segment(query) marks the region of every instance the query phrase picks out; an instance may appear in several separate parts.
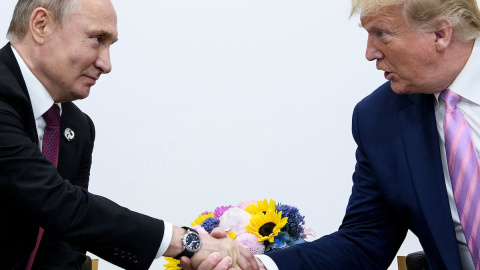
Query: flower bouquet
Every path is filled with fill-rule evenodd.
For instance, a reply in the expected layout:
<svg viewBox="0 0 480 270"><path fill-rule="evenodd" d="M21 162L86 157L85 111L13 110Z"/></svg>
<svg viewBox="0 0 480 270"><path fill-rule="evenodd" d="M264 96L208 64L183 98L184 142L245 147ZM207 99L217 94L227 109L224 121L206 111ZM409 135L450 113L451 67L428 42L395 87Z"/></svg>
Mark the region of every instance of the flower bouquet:
<svg viewBox="0 0 480 270"><path fill-rule="evenodd" d="M196 219L191 223L191 227L199 233L210 234L212 230L218 227L224 229L228 236L238 244L248 250L253 254L263 254L274 250L286 248L306 241L303 240L309 235L315 236L315 231L305 227L304 218L296 207L280 204L271 199L268 201L265 199L257 202L251 201L242 201L236 206L222 206L218 207L212 212L204 212ZM164 265L167 270L181 270L180 261L169 257L164 257L168 262Z"/></svg>

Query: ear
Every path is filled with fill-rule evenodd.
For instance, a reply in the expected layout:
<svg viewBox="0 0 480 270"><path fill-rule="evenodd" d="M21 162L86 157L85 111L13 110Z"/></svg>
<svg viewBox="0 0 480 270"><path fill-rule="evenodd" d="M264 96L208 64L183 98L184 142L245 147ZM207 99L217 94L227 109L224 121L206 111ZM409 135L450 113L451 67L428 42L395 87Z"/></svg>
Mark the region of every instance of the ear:
<svg viewBox="0 0 480 270"><path fill-rule="evenodd" d="M438 30L434 32L435 36L435 45L436 49L438 52L442 52L446 49L447 49L451 42L452 42L453 36L453 29L449 20L443 19L441 19L438 25Z"/></svg>
<svg viewBox="0 0 480 270"><path fill-rule="evenodd" d="M55 29L55 23L50 12L43 8L36 8L32 13L30 20L29 27L32 37L37 43L42 44L45 42L45 38Z"/></svg>

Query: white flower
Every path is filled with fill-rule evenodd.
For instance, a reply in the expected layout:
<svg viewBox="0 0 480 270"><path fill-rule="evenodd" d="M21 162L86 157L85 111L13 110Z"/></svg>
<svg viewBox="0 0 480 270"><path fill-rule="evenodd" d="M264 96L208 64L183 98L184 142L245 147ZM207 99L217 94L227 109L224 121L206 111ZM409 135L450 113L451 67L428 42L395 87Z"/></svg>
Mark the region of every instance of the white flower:
<svg viewBox="0 0 480 270"><path fill-rule="evenodd" d="M219 227L229 232L233 232L237 235L247 232L246 227L249 223L251 216L252 215L243 210L237 207L233 207L224 212L224 214L219 218L220 222Z"/></svg>

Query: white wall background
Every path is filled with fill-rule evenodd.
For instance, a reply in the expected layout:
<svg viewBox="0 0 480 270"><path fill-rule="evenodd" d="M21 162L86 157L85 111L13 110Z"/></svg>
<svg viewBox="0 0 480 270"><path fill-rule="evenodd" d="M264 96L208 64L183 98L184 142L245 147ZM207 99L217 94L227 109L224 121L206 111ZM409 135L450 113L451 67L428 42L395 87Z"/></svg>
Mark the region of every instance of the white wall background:
<svg viewBox="0 0 480 270"><path fill-rule="evenodd" d="M118 16L119 42L112 47L113 72L103 77L92 90L90 98L76 103L95 120L97 135L91 179L91 192L105 196L131 209L181 225L189 224L201 212L223 204L235 204L242 200L273 198L280 202L297 206L306 217L307 225L315 229L319 236L335 231L341 223L351 188L351 177L355 163L354 152L356 147L351 136L351 114L356 103L384 82L383 74L375 70L375 64L365 61L366 32L358 27L359 17L348 18L349 0L324 1L302 0L253 0L231 1L219 0L147 1L113 0ZM0 33L6 33L16 0L3 0L0 9ZM399 253L404 254L422 249L416 238L410 233ZM100 261L100 270L120 269L104 261ZM152 269L163 269L163 258L154 262ZM397 269L396 260L389 269Z"/></svg>

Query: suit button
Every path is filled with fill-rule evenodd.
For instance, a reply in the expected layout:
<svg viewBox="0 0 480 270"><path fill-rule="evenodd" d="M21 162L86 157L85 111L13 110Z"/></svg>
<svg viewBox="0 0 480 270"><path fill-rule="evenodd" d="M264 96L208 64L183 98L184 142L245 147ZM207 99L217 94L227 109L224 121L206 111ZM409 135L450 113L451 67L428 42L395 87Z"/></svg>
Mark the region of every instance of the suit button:
<svg viewBox="0 0 480 270"><path fill-rule="evenodd" d="M120 256L123 260L125 257L125 251L121 251L120 254Z"/></svg>
<svg viewBox="0 0 480 270"><path fill-rule="evenodd" d="M120 252L118 248L115 248L113 253L115 256L119 255L119 251Z"/></svg>
<svg viewBox="0 0 480 270"><path fill-rule="evenodd" d="M138 257L135 255L132 256L132 261L133 263L137 263L138 261Z"/></svg>
<svg viewBox="0 0 480 270"><path fill-rule="evenodd" d="M127 253L126 258L127 256L127 260L131 260L132 258L132 254L131 253Z"/></svg>

